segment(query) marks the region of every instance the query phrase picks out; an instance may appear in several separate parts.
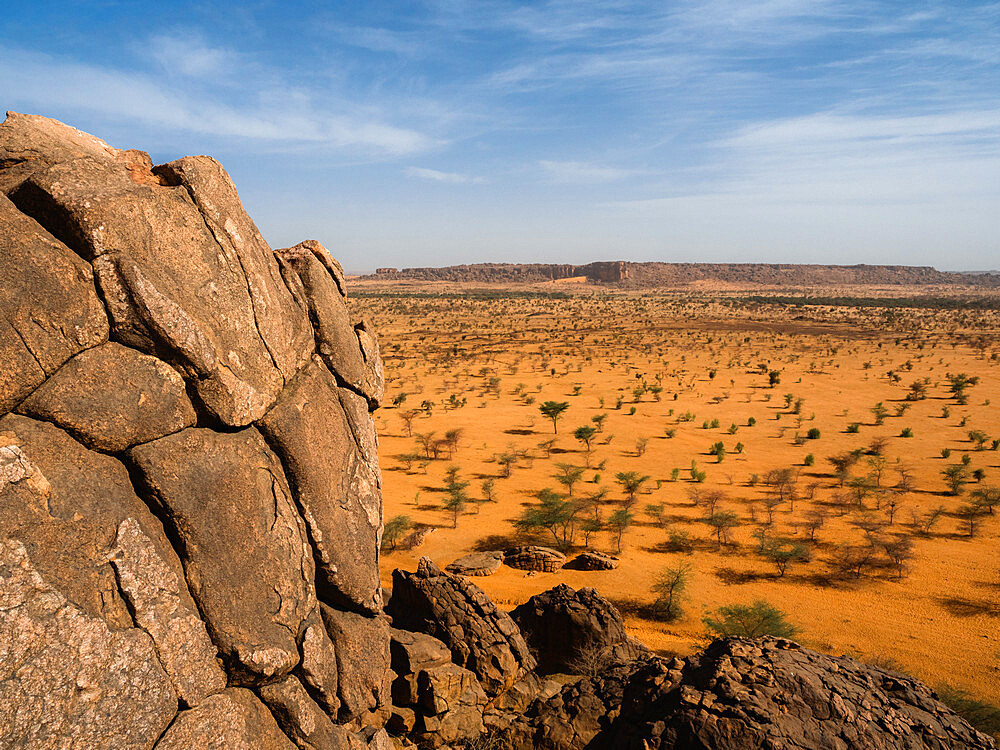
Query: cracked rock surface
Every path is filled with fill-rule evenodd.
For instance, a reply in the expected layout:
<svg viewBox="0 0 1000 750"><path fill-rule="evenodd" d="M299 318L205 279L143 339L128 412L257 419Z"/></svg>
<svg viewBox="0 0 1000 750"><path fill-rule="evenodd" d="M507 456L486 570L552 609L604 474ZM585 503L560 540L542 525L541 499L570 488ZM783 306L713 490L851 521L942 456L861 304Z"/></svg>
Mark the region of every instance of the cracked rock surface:
<svg viewBox="0 0 1000 750"><path fill-rule="evenodd" d="M373 330L348 312L340 267L317 242L304 244L315 264L302 271L269 247L246 212L225 169L210 157L186 157L157 167L142 151L121 150L55 120L10 112L0 127L0 747L177 750L181 748L386 748L389 627L379 618L378 546L381 536L381 482L372 414L382 396L383 371Z"/></svg>

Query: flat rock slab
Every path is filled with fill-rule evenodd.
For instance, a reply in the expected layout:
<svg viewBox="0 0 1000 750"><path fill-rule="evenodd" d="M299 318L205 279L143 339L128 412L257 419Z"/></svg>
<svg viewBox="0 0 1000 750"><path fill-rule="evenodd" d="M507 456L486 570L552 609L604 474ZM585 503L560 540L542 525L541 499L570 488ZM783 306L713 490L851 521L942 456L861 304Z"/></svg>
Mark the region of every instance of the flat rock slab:
<svg viewBox="0 0 1000 750"><path fill-rule="evenodd" d="M0 364L0 415L10 410L69 359L81 351L107 340L109 326L106 314L95 289L92 269L88 264L34 221L20 212L6 196L0 193Z"/></svg>
<svg viewBox="0 0 1000 750"><path fill-rule="evenodd" d="M230 688L207 699L196 708L181 712L156 746L156 750L274 750L296 750L296 746L282 733L270 712L250 691L239 688Z"/></svg>
<svg viewBox="0 0 1000 750"><path fill-rule="evenodd" d="M382 601L378 565L378 548L381 525L381 493L362 454L341 403L337 382L321 360L316 359L294 379L272 410L260 420L259 427L286 466L316 552L319 594L329 602L376 613L381 609ZM365 409L365 421L371 422Z"/></svg>
<svg viewBox="0 0 1000 750"><path fill-rule="evenodd" d="M203 428L189 428L181 432L131 449L129 454L149 496L155 500L164 519L182 546L181 556L188 585L233 678L250 685L286 675L300 661L296 638L304 621L315 608L314 565L303 522L298 515L279 462L253 427L234 433L219 433Z"/></svg>
<svg viewBox="0 0 1000 750"><path fill-rule="evenodd" d="M493 552L481 552L468 554L450 563L446 568L448 572L460 575L473 576L488 576L493 574L502 566L504 559L504 553L500 551Z"/></svg>
<svg viewBox="0 0 1000 750"><path fill-rule="evenodd" d="M62 594L92 616L101 617L112 629L134 626L117 584L115 572L110 563L121 522L133 518L159 559L182 582L183 574L179 559L164 535L162 525L135 493L125 466L114 458L87 449L56 426L11 413L0 419L0 536L20 539L43 577L58 587ZM194 603L183 585L177 592L180 603L194 611Z"/></svg>
<svg viewBox="0 0 1000 750"><path fill-rule="evenodd" d="M114 342L109 342L83 352L70 360L21 404L17 411L42 420L52 422L69 431L88 447L112 453L120 452L134 445L150 441L196 424L195 410L187 396L183 379L177 371L162 361Z"/></svg>
<svg viewBox="0 0 1000 750"><path fill-rule="evenodd" d="M102 618L89 615L46 582L33 564L24 545L14 540L0 540L0 669L0 747L39 750L87 750L95 748L149 749L170 723L177 711L177 698L149 635L137 628L109 629Z"/></svg>

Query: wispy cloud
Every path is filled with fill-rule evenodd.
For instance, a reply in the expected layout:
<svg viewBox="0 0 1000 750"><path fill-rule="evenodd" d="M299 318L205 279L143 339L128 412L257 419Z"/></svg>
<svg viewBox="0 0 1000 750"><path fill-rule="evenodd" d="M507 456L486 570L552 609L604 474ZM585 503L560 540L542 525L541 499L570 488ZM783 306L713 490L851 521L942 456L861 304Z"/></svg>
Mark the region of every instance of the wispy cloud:
<svg viewBox="0 0 1000 750"><path fill-rule="evenodd" d="M539 165L549 179L555 182L571 184L592 183L599 183L619 180L638 174L637 170L619 168L578 161L562 161L540 160Z"/></svg>
<svg viewBox="0 0 1000 750"><path fill-rule="evenodd" d="M228 75L249 63L232 50L208 44L198 32L184 31L171 34L158 34L149 39L144 45L153 59L167 72L195 78L215 78Z"/></svg>
<svg viewBox="0 0 1000 750"><path fill-rule="evenodd" d="M456 184L485 184L485 178L472 176L459 173L440 171L432 169L410 166L405 171L407 175L417 178L436 182Z"/></svg>
<svg viewBox="0 0 1000 750"><path fill-rule="evenodd" d="M244 89L236 97L208 86L178 86L147 72L80 63L66 58L0 47L0 87L7 107L44 112L84 113L135 122L148 130L178 132L254 140L271 148L298 147L307 144L320 151L350 150L371 155L403 155L423 151L437 145L436 139L413 128L398 126L332 100L318 100L307 91L270 85ZM208 52L187 68L188 75L217 69L223 58ZM165 44L154 55L179 49L176 45Z"/></svg>

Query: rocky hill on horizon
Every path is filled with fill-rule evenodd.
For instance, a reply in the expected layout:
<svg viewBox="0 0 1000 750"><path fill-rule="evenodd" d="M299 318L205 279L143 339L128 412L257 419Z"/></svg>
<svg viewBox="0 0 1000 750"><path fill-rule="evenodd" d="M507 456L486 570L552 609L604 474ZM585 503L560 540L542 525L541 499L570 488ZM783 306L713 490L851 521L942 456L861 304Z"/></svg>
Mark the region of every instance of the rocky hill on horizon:
<svg viewBox="0 0 1000 750"><path fill-rule="evenodd" d="M626 288L677 287L708 281L737 285L773 287L842 286L870 285L913 286L952 285L986 288L1000 288L1000 273L964 273L940 271L929 266L887 265L836 265L816 264L656 262L603 261L583 265L555 264L482 263L439 267L379 268L375 274L359 277L364 280L391 281L395 280L442 281L465 283L536 283L569 279L583 279L591 283Z"/></svg>
<svg viewBox="0 0 1000 750"><path fill-rule="evenodd" d="M416 571L394 571L391 597L381 589L382 482L373 414L383 399L385 374L372 325L351 316L341 267L317 241L273 250L247 215L228 174L216 160L197 155L154 166L146 152L122 150L49 118L10 113L0 128L0 749L37 750L391 750L401 748L748 750L809 749L997 750L995 743L938 700L931 688L906 675L807 649L787 639L724 638L686 659L655 655L627 635L619 611L594 590L558 586L505 613L469 579L485 566L544 564L545 548L495 550L452 573L423 558Z"/></svg>

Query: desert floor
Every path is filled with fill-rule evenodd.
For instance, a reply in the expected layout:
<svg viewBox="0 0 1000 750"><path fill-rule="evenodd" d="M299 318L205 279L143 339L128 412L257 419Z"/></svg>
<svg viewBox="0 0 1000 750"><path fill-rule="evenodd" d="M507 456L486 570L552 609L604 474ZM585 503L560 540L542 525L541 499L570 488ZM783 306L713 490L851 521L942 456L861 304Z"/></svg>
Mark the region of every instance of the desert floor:
<svg viewBox="0 0 1000 750"><path fill-rule="evenodd" d="M442 566L471 551L525 543L554 544L548 531L525 538L513 525L544 487L566 493L555 477L562 463L586 468L572 495L583 503L602 487L608 491L598 510L605 521L626 502L615 474L632 471L649 476L631 509L635 516L617 552L612 531L593 535L589 546L621 558L616 571L532 574L506 567L475 582L505 609L559 583L594 587L621 606L632 634L653 649L688 654L707 642L703 615L722 605L765 599L785 613L807 646L903 669L938 687L949 685L994 702L1000 695L1000 514L981 516L973 537L961 512L978 488L1000 485L1000 452L990 447L1000 434L1000 313L993 311L765 304L731 291L611 293L563 285L550 291L473 291L437 286L383 290L355 287L351 305L374 321L387 370L386 406L377 412L386 519L401 515L434 529L415 550L386 551L381 559L385 587L394 568L413 569L422 555ZM689 564L691 576L682 618L666 623L650 614L651 588L664 568ZM784 576L758 551L760 532L804 543L809 559L791 564ZM446 469L455 466L471 500L455 525L443 504ZM714 492L718 511L733 511L739 520L728 544L719 545L705 518ZM984 476L951 495L941 472L963 458ZM913 554L900 578L884 552L884 544L902 538L912 539ZM771 470L792 468L794 499L771 504L779 489L764 481ZM948 373L979 377L963 405L948 391ZM573 430L607 414L589 457ZM862 449L842 488L828 457ZM554 430L538 405L550 400L569 404ZM461 430L454 449L438 442L438 459L429 458L418 436L431 446L450 430ZM848 554L869 558L857 577L836 564ZM519 456L508 479L495 457L511 451ZM927 379L926 399L906 400L912 382ZM897 290L862 289L833 294L904 296ZM918 528L939 505L945 510L927 533ZM824 521L810 544L807 522L818 513ZM494 478L494 502L483 501L482 481ZM709 450L720 440L727 451L720 462ZM871 409L879 402L888 414L879 425ZM988 436L980 450L969 434L976 429ZM584 547L578 527L570 556ZM869 450L883 437L882 461ZM780 383L769 386L771 370L779 371ZM577 523L591 514L593 504L580 511ZM659 521L646 509L662 504ZM705 481L692 480L692 461ZM890 525L887 508L898 505Z"/></svg>

